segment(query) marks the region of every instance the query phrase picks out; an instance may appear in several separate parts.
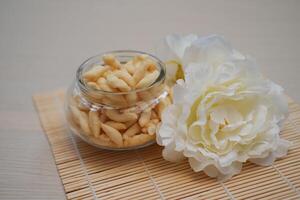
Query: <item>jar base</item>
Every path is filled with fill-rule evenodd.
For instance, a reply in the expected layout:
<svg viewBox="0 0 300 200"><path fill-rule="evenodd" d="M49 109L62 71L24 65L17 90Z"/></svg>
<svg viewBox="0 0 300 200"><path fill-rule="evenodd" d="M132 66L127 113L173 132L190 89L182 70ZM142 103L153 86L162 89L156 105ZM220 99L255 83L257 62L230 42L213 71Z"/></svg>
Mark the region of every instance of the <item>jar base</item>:
<svg viewBox="0 0 300 200"><path fill-rule="evenodd" d="M90 137L85 137L81 134L77 133L75 129L74 131L73 128L69 126L68 125L68 129L71 133L72 134L78 137L85 142L90 145L100 149L114 151L126 151L135 150L147 147L152 145L156 143L156 141L154 140L150 141L140 145L135 146L123 147L111 147L103 145L97 144L96 143L91 141Z"/></svg>

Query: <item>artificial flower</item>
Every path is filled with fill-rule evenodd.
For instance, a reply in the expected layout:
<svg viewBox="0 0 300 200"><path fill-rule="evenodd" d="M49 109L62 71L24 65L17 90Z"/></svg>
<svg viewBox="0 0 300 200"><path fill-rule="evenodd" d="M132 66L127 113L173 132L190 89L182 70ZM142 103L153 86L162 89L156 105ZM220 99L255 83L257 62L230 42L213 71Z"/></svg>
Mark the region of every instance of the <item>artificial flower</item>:
<svg viewBox="0 0 300 200"><path fill-rule="evenodd" d="M261 165L271 165L276 158L286 155L290 143L280 137L280 131L283 121L287 115L287 102L280 86L265 78L260 72L254 60L248 56L243 55L234 49L221 37L215 35L203 38L199 37L190 41L189 45L174 45L183 43L184 38L177 37L170 47L183 67L184 79L178 79L173 88L173 104L166 108L162 115L162 123L157 133L157 144L164 146L163 157L170 161L179 161L187 157L192 168L195 172L202 171L212 177L216 177L221 180L226 180L240 172L244 162L249 161Z"/></svg>

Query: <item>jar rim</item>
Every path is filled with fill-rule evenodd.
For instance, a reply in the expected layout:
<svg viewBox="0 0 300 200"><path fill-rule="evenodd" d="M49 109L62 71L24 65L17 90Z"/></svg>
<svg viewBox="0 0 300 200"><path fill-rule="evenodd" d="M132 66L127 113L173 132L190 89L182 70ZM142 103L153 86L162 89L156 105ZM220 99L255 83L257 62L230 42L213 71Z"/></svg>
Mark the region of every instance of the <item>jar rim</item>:
<svg viewBox="0 0 300 200"><path fill-rule="evenodd" d="M76 75L76 82L78 83L80 90L84 91L95 92L96 94L117 95L122 95L136 93L146 91L164 82L166 77L166 69L165 65L160 59L153 55L152 54L141 51L133 50L115 50L113 51L109 51L102 53L98 54L87 59L81 64L77 70ZM136 55L146 55L150 57L156 63L159 68L160 72L158 77L157 78L150 86L143 88L135 89L125 92L119 91L121 92L112 92L94 88L86 84L82 76L85 69L86 68L96 63L90 62L94 59L99 58L106 54L112 54L118 57L118 54L122 54L126 55L126 53L128 54L132 54L131 57L135 56Z"/></svg>

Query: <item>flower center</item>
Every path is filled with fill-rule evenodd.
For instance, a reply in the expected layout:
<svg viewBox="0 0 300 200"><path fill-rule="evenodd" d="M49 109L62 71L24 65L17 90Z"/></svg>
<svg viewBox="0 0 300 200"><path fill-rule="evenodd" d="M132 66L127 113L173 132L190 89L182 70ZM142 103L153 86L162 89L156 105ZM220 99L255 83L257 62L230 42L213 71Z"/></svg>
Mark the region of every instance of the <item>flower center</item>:
<svg viewBox="0 0 300 200"><path fill-rule="evenodd" d="M177 65L177 70L175 76L176 80L182 79L185 80L185 78L182 64L179 62L175 60L169 60L171 61L167 61L166 64L166 65L170 64L174 64Z"/></svg>

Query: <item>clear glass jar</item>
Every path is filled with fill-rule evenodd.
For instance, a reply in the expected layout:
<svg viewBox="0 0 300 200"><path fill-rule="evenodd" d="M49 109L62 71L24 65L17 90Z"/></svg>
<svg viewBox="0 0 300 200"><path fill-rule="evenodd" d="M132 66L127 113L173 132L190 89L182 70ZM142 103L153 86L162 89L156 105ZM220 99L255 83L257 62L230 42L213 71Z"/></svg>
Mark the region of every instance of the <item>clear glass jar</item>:
<svg viewBox="0 0 300 200"><path fill-rule="evenodd" d="M102 59L103 54L92 57L87 60L81 65L77 71L75 80L68 90L65 105L65 111L68 125L72 132L90 144L103 149L119 150L134 149L144 147L155 143L155 137L157 128L160 124L160 118L162 110L171 103L171 99L169 95L169 89L165 82L165 66L159 59L149 54L142 52L125 50L127 51L117 51L107 52L104 54L112 54L123 64L139 55L145 55L154 62L159 74L156 80L149 86L144 88L131 90L127 92L109 92L92 87L86 83L83 77L84 73L89 70L95 65L104 65Z"/></svg>

